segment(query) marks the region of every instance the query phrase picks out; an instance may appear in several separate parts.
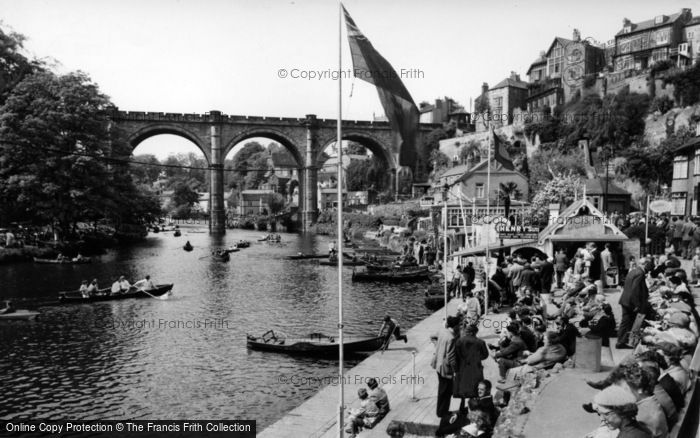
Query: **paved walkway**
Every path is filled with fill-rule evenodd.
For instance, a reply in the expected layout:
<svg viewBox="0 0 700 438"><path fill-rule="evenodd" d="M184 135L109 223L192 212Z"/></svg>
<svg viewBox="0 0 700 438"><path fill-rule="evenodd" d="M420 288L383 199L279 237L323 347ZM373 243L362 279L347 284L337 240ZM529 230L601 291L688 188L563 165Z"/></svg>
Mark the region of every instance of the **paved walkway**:
<svg viewBox="0 0 700 438"><path fill-rule="evenodd" d="M444 324L444 309L440 309L408 331L408 343L393 341L387 351L374 354L346 373L345 402L347 408L358 407L357 390L365 384L368 377L376 377L387 392L392 410L374 429L362 431L360 437L386 437L385 427L394 419L405 424L411 436L433 436L440 421L435 414L437 394L437 375L430 365L434 350L434 345L429 338ZM260 433L260 438L289 436L308 437L337 437L338 397L338 387L332 385L324 388L317 394ZM484 363L485 377L496 382L498 370L495 361L489 357ZM479 336L491 343L495 337L492 328L481 326ZM504 320L506 315L487 315L489 323L482 325L494 326L491 322ZM453 299L448 306L449 315L456 314L457 301ZM460 401L454 398L452 408L456 410ZM412 368L415 352L415 374Z"/></svg>

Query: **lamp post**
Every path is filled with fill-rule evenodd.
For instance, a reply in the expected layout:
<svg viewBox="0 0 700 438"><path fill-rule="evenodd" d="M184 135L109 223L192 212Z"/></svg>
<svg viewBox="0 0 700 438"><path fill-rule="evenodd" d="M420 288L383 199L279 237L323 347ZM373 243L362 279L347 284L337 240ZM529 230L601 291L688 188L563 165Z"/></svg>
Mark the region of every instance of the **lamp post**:
<svg viewBox="0 0 700 438"><path fill-rule="evenodd" d="M444 301L445 317L445 321L447 321L448 313L447 307L448 301L448 292L447 283L448 279L447 270L447 214L447 203L449 188L449 186L446 181L442 188L443 204L444 209L443 220L443 243L444 247L443 254L443 261L444 283Z"/></svg>

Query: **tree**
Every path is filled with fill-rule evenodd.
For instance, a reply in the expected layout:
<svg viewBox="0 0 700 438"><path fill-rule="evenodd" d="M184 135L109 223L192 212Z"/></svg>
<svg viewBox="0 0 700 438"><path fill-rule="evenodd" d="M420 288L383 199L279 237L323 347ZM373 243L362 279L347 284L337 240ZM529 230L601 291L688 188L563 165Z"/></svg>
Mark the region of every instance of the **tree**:
<svg viewBox="0 0 700 438"><path fill-rule="evenodd" d="M159 160L153 154L141 154L133 157L132 161L145 164L131 164L129 169L132 176L136 183L141 184L152 184L159 179L158 178L162 170Z"/></svg>
<svg viewBox="0 0 700 438"><path fill-rule="evenodd" d="M258 189L264 182L266 173L270 170L268 164L268 155L266 151L262 151L252 156L248 159L250 171L247 172L244 180L246 189Z"/></svg>
<svg viewBox="0 0 700 438"><path fill-rule="evenodd" d="M199 199L199 194L188 185L184 183L180 182L175 188L172 199L172 201L175 207L186 206L191 207L197 203Z"/></svg>
<svg viewBox="0 0 700 438"><path fill-rule="evenodd" d="M29 74L43 70L43 65L37 61L31 61L20 53L23 48L24 36L11 31L7 33L0 29L0 105L3 105L8 95L14 88L18 84Z"/></svg>
<svg viewBox="0 0 700 438"><path fill-rule="evenodd" d="M352 160L345 172L345 178L347 186L347 190L352 191L357 191L366 190L369 186L368 175L371 164L371 160Z"/></svg>
<svg viewBox="0 0 700 438"><path fill-rule="evenodd" d="M531 203L531 208L533 215L543 219L547 219L549 203L559 203L565 206L573 202L576 196L576 192L580 190L582 183L581 177L571 172L564 174L557 174L554 178L543 185L534 197Z"/></svg>
<svg viewBox="0 0 700 438"><path fill-rule="evenodd" d="M512 182L505 183L500 183L499 188L498 195L500 200L504 201L505 215L508 218L510 214L511 200L514 199L518 200L522 197L522 193L519 189L516 183Z"/></svg>
<svg viewBox="0 0 700 438"><path fill-rule="evenodd" d="M575 150L570 153L565 153L555 149L540 149L533 153L532 158L529 162L529 178L530 192L535 193L541 189L546 183L554 179L557 175L571 172L576 175L585 176L586 174L583 164L583 155L579 150Z"/></svg>
<svg viewBox="0 0 700 438"><path fill-rule="evenodd" d="M645 143L635 144L622 153L626 161L627 176L641 184L648 192L656 192L664 184L670 185L672 180L673 166L673 158L676 149L688 141L691 137L690 132L685 128L680 128L678 132L664 140L657 147L649 146Z"/></svg>
<svg viewBox="0 0 700 438"><path fill-rule="evenodd" d="M481 151L481 145L479 141L471 140L459 149L459 157L460 163L466 163L471 160L475 165L480 161L482 156ZM479 161L475 161L478 157Z"/></svg>
<svg viewBox="0 0 700 438"><path fill-rule="evenodd" d="M286 204L286 200L282 195L278 193L274 193L270 198L268 202L268 205L271 215L275 215L283 210Z"/></svg>
<svg viewBox="0 0 700 438"><path fill-rule="evenodd" d="M367 155L367 149L363 146L361 144L351 141L349 141L347 146L346 151L347 154L356 155Z"/></svg>
<svg viewBox="0 0 700 438"><path fill-rule="evenodd" d="M124 207L128 200L115 191L114 173L102 157L123 157L119 138L112 138L101 112L111 103L84 73L75 73L59 76L49 72L38 72L26 76L10 91L0 111L0 137L3 141L0 151L0 195L3 205L9 205L42 222L54 224L66 235L74 228L78 220L101 217ZM131 186L127 196L135 190L129 176Z"/></svg>

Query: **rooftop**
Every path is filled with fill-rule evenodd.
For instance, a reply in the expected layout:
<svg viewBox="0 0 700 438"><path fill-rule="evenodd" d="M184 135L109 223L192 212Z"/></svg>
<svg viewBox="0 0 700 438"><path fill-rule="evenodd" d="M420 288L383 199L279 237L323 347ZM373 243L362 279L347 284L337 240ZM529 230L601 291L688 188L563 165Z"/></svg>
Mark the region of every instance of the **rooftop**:
<svg viewBox="0 0 700 438"><path fill-rule="evenodd" d="M631 28L631 32L624 32L624 28L617 32L616 36L619 36L642 31L671 25L683 15L683 11L677 13L669 15L663 15L660 17L664 17L662 22L657 24L656 22L656 18L654 18L636 23L630 22Z"/></svg>
<svg viewBox="0 0 700 438"><path fill-rule="evenodd" d="M600 178L590 179L586 180L586 195L600 195L605 194L606 185L605 183L607 178L601 177ZM609 179L607 190L608 195L622 195L631 196L631 193L623 189L615 184L612 179Z"/></svg>

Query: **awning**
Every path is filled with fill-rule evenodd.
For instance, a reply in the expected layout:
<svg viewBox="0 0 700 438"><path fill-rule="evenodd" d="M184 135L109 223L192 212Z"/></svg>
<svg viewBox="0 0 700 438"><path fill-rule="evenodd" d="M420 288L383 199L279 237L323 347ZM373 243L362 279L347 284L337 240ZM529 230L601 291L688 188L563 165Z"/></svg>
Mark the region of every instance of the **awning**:
<svg viewBox="0 0 700 438"><path fill-rule="evenodd" d="M486 247L482 245L456 252L448 256L450 257L473 256L486 255ZM521 241L516 243L512 243L501 245L497 245L489 246L489 252L492 253L503 249L516 247L536 245L538 241L534 240L529 240L525 241Z"/></svg>
<svg viewBox="0 0 700 438"><path fill-rule="evenodd" d="M582 241L586 242L591 241L608 241L613 242L620 241L624 241L628 240L628 237L624 235L614 234L606 234L604 235L591 236L569 235L555 235L547 236L544 240L548 239L554 241Z"/></svg>

